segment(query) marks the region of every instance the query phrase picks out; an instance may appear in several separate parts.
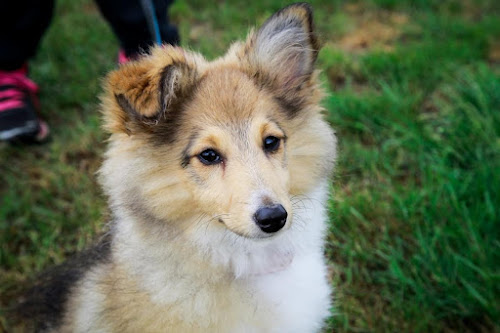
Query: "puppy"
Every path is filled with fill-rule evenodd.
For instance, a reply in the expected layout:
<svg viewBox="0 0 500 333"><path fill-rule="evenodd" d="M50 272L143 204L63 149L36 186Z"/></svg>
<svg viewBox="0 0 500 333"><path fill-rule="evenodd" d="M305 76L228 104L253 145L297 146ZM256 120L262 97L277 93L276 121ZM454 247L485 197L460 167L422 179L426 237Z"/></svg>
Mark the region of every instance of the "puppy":
<svg viewBox="0 0 500 333"><path fill-rule="evenodd" d="M174 46L153 47L150 55L122 66L107 76L102 101L105 128L110 134L110 142L100 174L101 183L109 199L114 218L108 234L94 247L45 275L24 303L25 314L35 320L35 330L51 332L314 332L320 330L331 308L331 294L323 252L329 179L336 155L336 140L330 127L322 118L320 102L323 94L314 65L320 47L313 26L311 6L300 2L282 9L266 21L260 29L250 32L245 41L234 43L225 55L213 61L207 61L199 54Z"/></svg>

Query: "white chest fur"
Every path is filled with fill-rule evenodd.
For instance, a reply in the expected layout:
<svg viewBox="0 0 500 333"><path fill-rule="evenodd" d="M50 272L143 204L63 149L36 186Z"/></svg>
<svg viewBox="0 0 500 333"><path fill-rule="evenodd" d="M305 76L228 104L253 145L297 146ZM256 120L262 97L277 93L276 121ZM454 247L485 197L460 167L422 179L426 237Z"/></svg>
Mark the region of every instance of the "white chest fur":
<svg viewBox="0 0 500 333"><path fill-rule="evenodd" d="M257 321L261 318L267 320L265 331L274 332L317 332L321 327L324 320L328 315L330 306L330 288L326 279L326 270L321 256L312 256L296 257L288 269L283 271L259 277L248 283L255 288L254 299L256 307L253 319ZM262 331L253 329L249 327L242 327L243 332Z"/></svg>
<svg viewBox="0 0 500 333"><path fill-rule="evenodd" d="M327 193L326 188L319 188L308 196L300 199L302 205L295 212L294 222L296 226L269 242L257 244L251 240L204 231L202 235L194 233L182 241L148 242L141 237L133 221L121 220L118 228L114 254L116 262L131 278L149 299L150 307L147 315L157 323L148 323L156 331L162 327L167 332L177 331L189 332L317 332L330 312L330 287L326 277L326 265L323 256L323 236L326 218L324 206ZM124 314L129 321L140 320L139 313ZM92 316L99 316L96 306L87 301L81 300L93 309ZM87 323L93 322L82 312L79 318L86 318ZM203 255L187 254L194 249Z"/></svg>

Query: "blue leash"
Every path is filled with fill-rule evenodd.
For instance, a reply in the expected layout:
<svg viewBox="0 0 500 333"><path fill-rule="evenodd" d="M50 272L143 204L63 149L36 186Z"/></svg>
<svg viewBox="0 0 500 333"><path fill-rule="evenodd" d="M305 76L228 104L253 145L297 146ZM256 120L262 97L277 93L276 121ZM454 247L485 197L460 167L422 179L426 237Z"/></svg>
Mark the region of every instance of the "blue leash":
<svg viewBox="0 0 500 333"><path fill-rule="evenodd" d="M152 0L140 0L148 25L148 26L150 33L157 45L161 45L162 41L159 28L158 20L156 14L154 5Z"/></svg>

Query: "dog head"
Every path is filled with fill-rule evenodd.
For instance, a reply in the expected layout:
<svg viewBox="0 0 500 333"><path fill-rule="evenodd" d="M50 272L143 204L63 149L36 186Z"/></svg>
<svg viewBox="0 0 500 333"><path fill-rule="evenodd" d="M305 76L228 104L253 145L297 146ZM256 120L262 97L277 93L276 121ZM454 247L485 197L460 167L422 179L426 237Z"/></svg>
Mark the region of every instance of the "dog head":
<svg viewBox="0 0 500 333"><path fill-rule="evenodd" d="M275 14L258 30L249 34L246 41L233 44L224 56L212 62L207 61L201 56L178 47L166 46L152 49L151 54L138 61L125 64L107 77L103 99L105 127L111 134L111 142L101 174L103 184L114 205L119 205L140 218L171 226L184 232L191 232L199 228L211 228L229 231L240 236L253 239L267 238L283 232L294 224L293 197L307 194L330 174L335 156L334 134L322 118L319 104L322 96L314 66L319 47L313 28L311 8L305 4L296 4L285 8Z"/></svg>

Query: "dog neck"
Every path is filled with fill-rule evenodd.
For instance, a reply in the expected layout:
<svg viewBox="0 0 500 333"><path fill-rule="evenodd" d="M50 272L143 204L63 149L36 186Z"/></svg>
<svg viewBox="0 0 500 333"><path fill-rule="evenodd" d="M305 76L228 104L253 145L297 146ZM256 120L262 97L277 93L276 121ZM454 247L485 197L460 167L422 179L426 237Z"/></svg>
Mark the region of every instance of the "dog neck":
<svg viewBox="0 0 500 333"><path fill-rule="evenodd" d="M177 297L186 297L176 293L175 289L184 290L184 284L193 290L208 284L217 285L229 285L245 283L244 281L264 278L288 270L297 258L312 252L322 255L321 239L324 228L325 212L321 205L327 192L325 186L307 196L307 200L302 199L301 209L295 212L291 227L283 232L267 239L259 240L244 238L216 225L189 232L181 232L169 223L147 220L128 214L122 208L121 215L116 216L113 245L113 253L118 264L127 271L130 276L136 280L139 286L150 294L154 300L160 303L177 301ZM182 225L192 223L194 221L186 221L173 225Z"/></svg>
<svg viewBox="0 0 500 333"><path fill-rule="evenodd" d="M115 227L115 244L117 248L114 252L117 256L122 257L127 266L138 274L143 272L155 270L158 274L162 272L166 275L173 273L177 275L181 274L186 277L199 274L201 269L213 276L225 279L238 279L269 274L286 269L293 260L295 249L292 245L292 241L286 233L269 239L259 240L250 239L239 236L226 229L216 227L187 232L182 232L165 224L157 223L153 226L143 227L147 223L152 223L132 216L120 216ZM189 220L186 224L193 223Z"/></svg>

